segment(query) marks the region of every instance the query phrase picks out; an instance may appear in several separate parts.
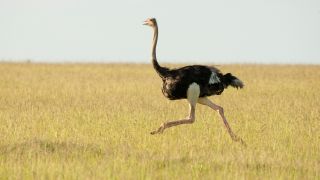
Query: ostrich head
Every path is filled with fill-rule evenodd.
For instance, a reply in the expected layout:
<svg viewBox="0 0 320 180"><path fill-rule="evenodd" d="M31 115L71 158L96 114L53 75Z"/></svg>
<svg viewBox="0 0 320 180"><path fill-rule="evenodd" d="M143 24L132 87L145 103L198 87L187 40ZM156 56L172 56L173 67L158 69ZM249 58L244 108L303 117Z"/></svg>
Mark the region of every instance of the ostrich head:
<svg viewBox="0 0 320 180"><path fill-rule="evenodd" d="M151 27L153 27L157 26L157 23L155 18L149 18L145 20L143 25L147 25Z"/></svg>

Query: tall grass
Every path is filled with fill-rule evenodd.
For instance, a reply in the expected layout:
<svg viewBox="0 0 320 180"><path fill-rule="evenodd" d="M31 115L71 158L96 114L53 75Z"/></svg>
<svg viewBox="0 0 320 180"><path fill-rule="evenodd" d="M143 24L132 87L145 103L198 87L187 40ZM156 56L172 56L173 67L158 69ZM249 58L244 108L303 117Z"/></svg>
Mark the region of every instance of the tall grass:
<svg viewBox="0 0 320 180"><path fill-rule="evenodd" d="M183 118L188 114L188 106L185 100L177 101L170 101L164 98L160 91L161 81L150 65L116 64L55 64L19 64L1 63L0 70L0 178L26 179L30 178L47 179L200 179L320 179L320 165L320 66L233 65L225 65L218 67L224 72L231 72L245 82L244 90L228 89L220 96L210 97L214 102L224 107L226 116L233 130L246 141L248 147L232 142L217 113L204 106L198 105L196 111L196 122L191 125L184 125L168 129L161 135L151 136L149 133L165 121Z"/></svg>

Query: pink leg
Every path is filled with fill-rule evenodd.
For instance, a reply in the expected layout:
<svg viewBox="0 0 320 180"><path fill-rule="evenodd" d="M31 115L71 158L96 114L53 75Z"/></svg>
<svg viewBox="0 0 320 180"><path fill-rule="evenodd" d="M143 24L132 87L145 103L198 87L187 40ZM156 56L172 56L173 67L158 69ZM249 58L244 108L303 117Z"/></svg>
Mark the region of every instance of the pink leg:
<svg viewBox="0 0 320 180"><path fill-rule="evenodd" d="M161 125L157 130L151 132L152 135L160 133L164 133L162 132L167 128L174 127L172 126L177 126L183 124L190 124L194 123L195 119L195 105L191 105L190 103L190 112L188 117L184 119L173 121L166 122Z"/></svg>
<svg viewBox="0 0 320 180"><path fill-rule="evenodd" d="M187 99L189 103L190 108L189 115L187 118L179 120L166 122L161 125L157 130L151 132L152 135L156 134L161 133L167 128L183 124L190 124L194 123L195 119L195 110L196 104L198 100L200 92L200 88L198 84L194 83L192 83L189 87L187 91Z"/></svg>
<svg viewBox="0 0 320 180"><path fill-rule="evenodd" d="M198 101L198 103L204 105L208 106L214 110L219 112L220 115L228 132L232 139L232 140L236 141L240 141L241 143L245 145L245 143L241 138L234 134L232 130L231 129L231 128L228 123L227 120L224 115L224 111L222 107L217 105L212 102L207 98L199 98Z"/></svg>

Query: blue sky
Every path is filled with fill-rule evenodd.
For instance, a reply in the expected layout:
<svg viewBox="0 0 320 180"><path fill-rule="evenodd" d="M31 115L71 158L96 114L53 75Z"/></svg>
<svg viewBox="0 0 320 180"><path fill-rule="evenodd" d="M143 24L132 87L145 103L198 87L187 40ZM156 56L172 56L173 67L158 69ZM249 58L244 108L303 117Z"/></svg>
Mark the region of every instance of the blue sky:
<svg viewBox="0 0 320 180"><path fill-rule="evenodd" d="M0 0L0 59L7 61L28 60L46 62L134 62L149 63L152 33L152 29L141 24L147 17L156 17L159 25L158 62L213 63L294 63L320 64L320 0L220 0L222 1L208 0L197 1L191 0L157 0L44 0Z"/></svg>

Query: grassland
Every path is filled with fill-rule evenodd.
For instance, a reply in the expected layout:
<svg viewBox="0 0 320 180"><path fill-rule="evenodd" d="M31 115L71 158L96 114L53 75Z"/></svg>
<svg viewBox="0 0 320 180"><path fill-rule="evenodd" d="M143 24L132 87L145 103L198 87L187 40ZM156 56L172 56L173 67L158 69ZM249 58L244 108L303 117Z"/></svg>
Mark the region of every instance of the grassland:
<svg viewBox="0 0 320 180"><path fill-rule="evenodd" d="M196 121L193 125L184 125L166 130L162 135L150 136L150 132L158 127L162 122L186 117L189 108L185 101L170 101L164 98L160 91L161 82L150 65L102 64L22 64L0 63L0 179L158 179L320 179L320 66L232 65L225 65L218 67L224 72L232 72L245 82L245 89L239 90L229 88L222 95L210 98L216 103L224 107L226 115L233 130L246 141L248 147L232 142L217 113L204 106L197 106Z"/></svg>

